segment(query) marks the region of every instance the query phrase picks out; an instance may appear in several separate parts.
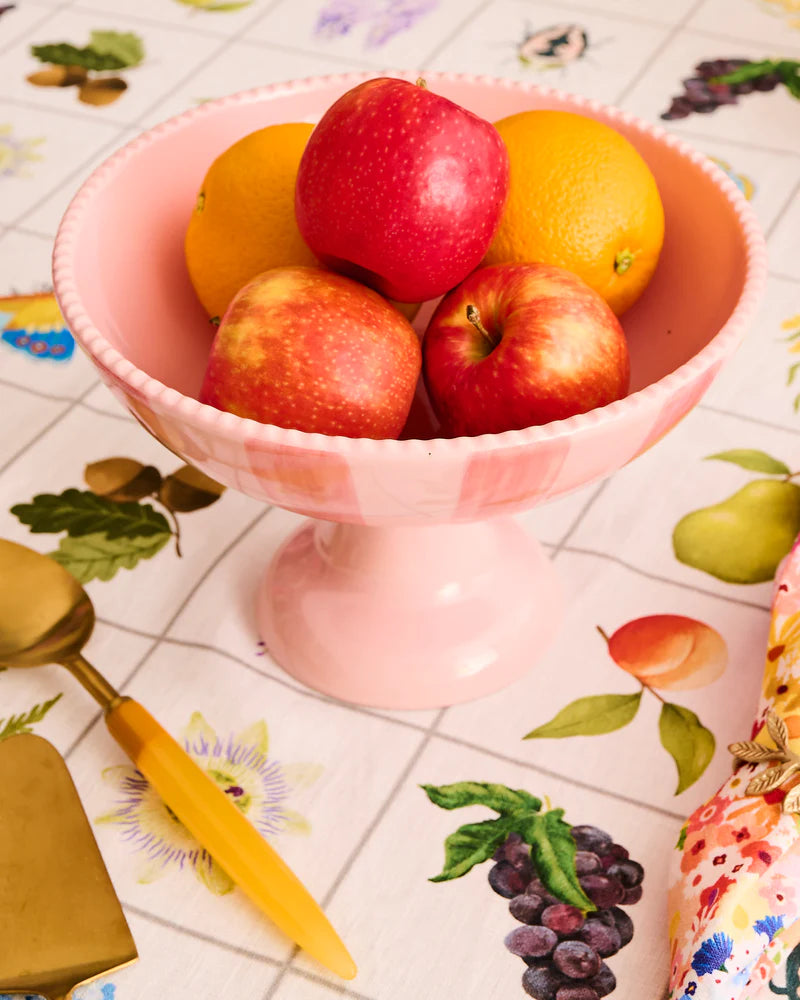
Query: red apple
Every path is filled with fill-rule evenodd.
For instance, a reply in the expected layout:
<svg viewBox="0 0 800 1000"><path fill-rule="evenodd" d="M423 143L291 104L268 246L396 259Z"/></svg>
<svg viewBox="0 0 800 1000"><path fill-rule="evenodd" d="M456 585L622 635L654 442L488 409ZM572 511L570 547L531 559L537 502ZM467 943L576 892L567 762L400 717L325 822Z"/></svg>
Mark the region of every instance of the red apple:
<svg viewBox="0 0 800 1000"><path fill-rule="evenodd" d="M457 436L501 432L557 420L601 406L626 395L629 381L629 358L625 336L618 320L604 300L572 272L550 265L520 263L495 265L478 269L439 302L423 338L423 373L429 397L446 433Z"/></svg>
<svg viewBox="0 0 800 1000"><path fill-rule="evenodd" d="M421 366L420 340L409 322L376 292L344 276L317 268L296 266L271 269L259 275L239 291L224 314L214 340L199 399L218 408L263 422L310 432L353 437L396 438L404 426L413 398Z"/></svg>
<svg viewBox="0 0 800 1000"><path fill-rule="evenodd" d="M494 125L421 85L394 78L376 78L352 88L330 107L313 131L301 160L296 183L296 216L301 235L322 262L373 287L388 297L403 302L419 302L439 296L457 284L480 263L498 227L508 188L508 153Z"/></svg>

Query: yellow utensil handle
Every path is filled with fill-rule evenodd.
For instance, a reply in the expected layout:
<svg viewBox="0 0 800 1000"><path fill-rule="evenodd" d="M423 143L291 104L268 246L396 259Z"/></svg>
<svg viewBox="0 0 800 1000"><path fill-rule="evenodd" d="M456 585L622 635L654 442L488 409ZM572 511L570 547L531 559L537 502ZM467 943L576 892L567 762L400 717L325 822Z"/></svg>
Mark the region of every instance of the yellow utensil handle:
<svg viewBox="0 0 800 1000"><path fill-rule="evenodd" d="M222 868L289 937L330 969L347 980L353 978L357 970L352 958L320 908L299 880L223 791L151 715L135 700L123 698L106 713L106 722L111 733L166 804Z"/></svg>

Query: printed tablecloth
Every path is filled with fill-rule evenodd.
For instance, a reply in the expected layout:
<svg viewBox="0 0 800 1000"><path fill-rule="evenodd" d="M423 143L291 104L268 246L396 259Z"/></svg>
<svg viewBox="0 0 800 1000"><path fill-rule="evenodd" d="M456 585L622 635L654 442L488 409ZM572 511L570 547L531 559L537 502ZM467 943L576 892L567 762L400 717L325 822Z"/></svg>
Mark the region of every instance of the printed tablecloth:
<svg viewBox="0 0 800 1000"><path fill-rule="evenodd" d="M123 1000L144 997L286 1000L452 1000L523 997L523 964L504 942L525 915L513 899L536 877L509 834L484 863L460 868L456 831L525 807L552 833L571 823L588 865L636 861L622 868L629 887L612 901L633 923L617 918L622 947L607 959L620 999L662 1000L671 973L667 886L676 846L687 847L685 821L727 781L733 763L727 745L753 737L770 631L773 578L800 528L800 104L771 66L735 94L708 87L708 78L747 62L800 59L799 0L605 0L562 3L527 0L17 0L0 5L0 535L53 554L85 582L99 617L87 654L122 690L140 699L244 807L325 907L359 964L359 977L345 986L290 946L214 865L200 863L187 833L161 805L111 739L92 701L56 666L0 675L0 739L31 730L51 740L66 758L140 950L140 962L81 991L82 1000ZM300 686L271 661L256 633L252 596L266 562L301 518L236 493L197 490L190 472L115 402L65 328L51 291L50 256L56 228L68 201L91 170L140 131L201 102L261 84L326 73L389 68L469 72L541 82L610 103L671 129L720 164L752 202L769 240L770 272L766 296L746 341L696 409L659 444L608 479L519 518L546 546L569 594L566 621L554 645L513 688L472 703L438 711L390 712L343 705ZM98 520L71 534L51 512L93 508L93 497L111 505L134 504L156 530L110 537ZM784 948L768 970L773 992L795 996L800 951ZM713 938L696 965L712 973L724 947ZM781 930L777 920L763 927L766 942ZM136 476L150 488L125 493ZM695 992L684 978L675 997Z"/></svg>

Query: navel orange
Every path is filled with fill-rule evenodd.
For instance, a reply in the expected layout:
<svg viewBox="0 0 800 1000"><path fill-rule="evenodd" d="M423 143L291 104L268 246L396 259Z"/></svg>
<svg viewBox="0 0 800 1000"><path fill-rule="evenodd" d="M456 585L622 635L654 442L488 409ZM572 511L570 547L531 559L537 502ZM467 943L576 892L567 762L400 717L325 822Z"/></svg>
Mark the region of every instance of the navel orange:
<svg viewBox="0 0 800 1000"><path fill-rule="evenodd" d="M294 189L299 162L313 126L304 122L269 126L251 133L235 143L217 157L208 169L194 207L185 237L185 256L190 278L200 301L211 318L221 317L236 292L260 272L278 266L316 264L316 259L299 234L294 211Z"/></svg>
<svg viewBox="0 0 800 1000"><path fill-rule="evenodd" d="M657 185L650 169L632 144L616 130L587 116L554 110L531 110L495 122L508 150L510 162L510 189L500 225L483 263L494 264L508 261L549 263L571 270L605 298L617 316L634 303L649 283L657 264L664 236L664 213Z"/></svg>

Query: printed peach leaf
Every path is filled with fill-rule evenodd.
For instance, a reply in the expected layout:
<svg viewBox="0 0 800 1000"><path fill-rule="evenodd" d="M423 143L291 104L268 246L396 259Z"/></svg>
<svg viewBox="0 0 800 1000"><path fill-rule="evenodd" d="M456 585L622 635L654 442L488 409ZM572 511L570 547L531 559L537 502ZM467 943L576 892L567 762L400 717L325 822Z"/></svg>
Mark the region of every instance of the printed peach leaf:
<svg viewBox="0 0 800 1000"><path fill-rule="evenodd" d="M445 862L441 873L428 880L432 882L440 882L460 878L477 865L489 859L515 827L515 822L513 816L500 816L494 819L463 825L445 839Z"/></svg>
<svg viewBox="0 0 800 1000"><path fill-rule="evenodd" d="M660 713L659 726L661 743L672 757L678 770L678 784L674 794L679 795L701 777L713 757L715 749L715 739L712 733L702 725L696 714L683 706L665 702Z"/></svg>
<svg viewBox="0 0 800 1000"><path fill-rule="evenodd" d="M58 550L47 554L63 566L82 584L96 578L108 582L120 568L133 569L141 559L151 558L166 545L172 536L168 531L147 537L110 539L104 533L93 533L75 538L67 536L60 541Z"/></svg>
<svg viewBox="0 0 800 1000"><path fill-rule="evenodd" d="M432 803L449 810L474 805L483 805L501 814L509 814L521 811L536 812L541 809L542 801L523 790L514 790L499 784L464 781L442 786L426 785L420 786L426 793Z"/></svg>
<svg viewBox="0 0 800 1000"><path fill-rule="evenodd" d="M562 738L581 735L585 736L605 734L619 729L630 723L637 713L641 701L642 690L634 694L622 695L600 695L583 697L570 703L548 722L526 734L522 739L547 738Z"/></svg>
<svg viewBox="0 0 800 1000"><path fill-rule="evenodd" d="M791 471L786 464L757 449L731 449L725 451L706 456L706 460L719 460L733 463L747 470L776 475L790 475Z"/></svg>

